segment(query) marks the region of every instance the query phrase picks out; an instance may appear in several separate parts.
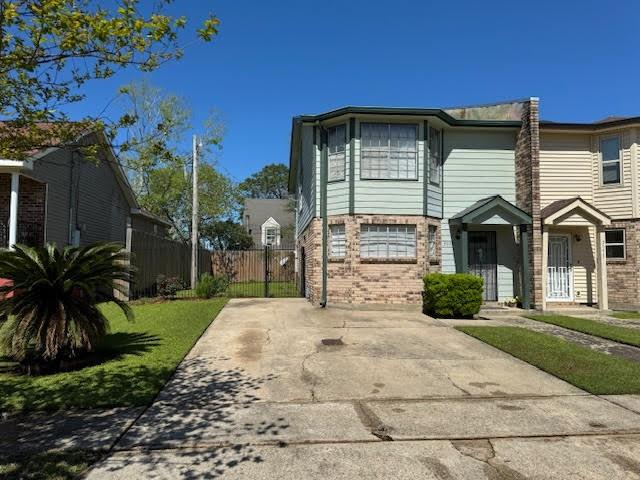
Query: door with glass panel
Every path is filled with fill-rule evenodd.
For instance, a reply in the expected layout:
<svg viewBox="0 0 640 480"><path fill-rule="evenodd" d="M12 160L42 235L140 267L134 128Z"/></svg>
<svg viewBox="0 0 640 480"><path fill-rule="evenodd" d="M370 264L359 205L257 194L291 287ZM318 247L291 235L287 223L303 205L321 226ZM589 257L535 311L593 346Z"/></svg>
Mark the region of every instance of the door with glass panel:
<svg viewBox="0 0 640 480"><path fill-rule="evenodd" d="M469 273L480 276L484 282L483 301L497 301L498 297L497 278L497 262L496 235L496 231L484 231L482 232L469 232L468 236L469 250L468 254L469 266Z"/></svg>
<svg viewBox="0 0 640 480"><path fill-rule="evenodd" d="M572 270L570 258L569 243L569 236L561 235L549 235L547 275L547 300L566 301L572 299L571 287L572 285Z"/></svg>

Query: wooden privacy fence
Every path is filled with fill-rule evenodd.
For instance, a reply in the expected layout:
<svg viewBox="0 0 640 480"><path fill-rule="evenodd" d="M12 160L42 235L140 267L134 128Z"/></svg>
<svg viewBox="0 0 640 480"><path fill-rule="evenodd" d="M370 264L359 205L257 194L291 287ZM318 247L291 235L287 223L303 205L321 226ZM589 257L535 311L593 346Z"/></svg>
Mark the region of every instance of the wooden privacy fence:
<svg viewBox="0 0 640 480"><path fill-rule="evenodd" d="M130 290L130 298L154 296L157 294L157 281L160 276L175 277L181 280L185 287L189 289L191 270L191 246L180 242L160 237L141 231L133 230L131 240L132 265L136 268L133 285ZM211 251L204 249L200 249L198 257L198 278L202 273L211 272Z"/></svg>
<svg viewBox="0 0 640 480"><path fill-rule="evenodd" d="M233 283L248 282L261 282L268 281L291 282L295 281L295 264L294 251L288 248L267 247L259 249L253 249L242 251L214 251L211 255L211 267L214 275L228 275Z"/></svg>

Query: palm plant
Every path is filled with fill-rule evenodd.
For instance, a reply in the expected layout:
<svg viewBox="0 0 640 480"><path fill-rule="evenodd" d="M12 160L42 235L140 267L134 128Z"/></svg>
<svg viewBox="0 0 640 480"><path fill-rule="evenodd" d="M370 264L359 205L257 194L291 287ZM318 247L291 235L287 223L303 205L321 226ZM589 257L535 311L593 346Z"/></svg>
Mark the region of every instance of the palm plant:
<svg viewBox="0 0 640 480"><path fill-rule="evenodd" d="M101 302L115 302L129 318L133 316L128 305L116 296L118 291L124 294L124 288L131 279L132 273L127 254L120 245L112 243L99 243L84 247L68 247L61 250L50 244L43 248L32 248L16 244L14 251L0 251L0 277L12 281L9 285L0 286L0 315L9 317L0 330L0 347L4 354L18 361L53 363L76 357L83 353L93 351L98 341L108 332L108 321L99 308Z"/></svg>

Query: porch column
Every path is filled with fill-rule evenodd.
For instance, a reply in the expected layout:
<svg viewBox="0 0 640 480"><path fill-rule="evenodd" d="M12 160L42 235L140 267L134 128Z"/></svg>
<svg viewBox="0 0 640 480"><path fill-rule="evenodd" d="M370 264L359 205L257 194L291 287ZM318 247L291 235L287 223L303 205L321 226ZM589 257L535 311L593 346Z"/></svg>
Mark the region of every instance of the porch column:
<svg viewBox="0 0 640 480"><path fill-rule="evenodd" d="M542 265L541 286L542 296L541 300L542 310L546 310L547 305L546 304L547 291L548 263L548 227L545 225L543 225L542 230Z"/></svg>
<svg viewBox="0 0 640 480"><path fill-rule="evenodd" d="M461 273L468 273L469 269L468 252L468 227L466 223L462 223L461 226Z"/></svg>
<svg viewBox="0 0 640 480"><path fill-rule="evenodd" d="M12 250L17 242L18 218L18 206L19 184L19 173L11 173L11 189L10 200L9 223L9 230L8 247Z"/></svg>
<svg viewBox="0 0 640 480"><path fill-rule="evenodd" d="M605 237L605 230L598 226L596 234L596 238L597 274L598 303L600 310L608 310L608 297L607 274L606 256Z"/></svg>
<svg viewBox="0 0 640 480"><path fill-rule="evenodd" d="M527 226L525 223L520 226L520 238L522 253L521 257L522 259L522 305L523 309L530 309L530 296L529 267L529 246Z"/></svg>

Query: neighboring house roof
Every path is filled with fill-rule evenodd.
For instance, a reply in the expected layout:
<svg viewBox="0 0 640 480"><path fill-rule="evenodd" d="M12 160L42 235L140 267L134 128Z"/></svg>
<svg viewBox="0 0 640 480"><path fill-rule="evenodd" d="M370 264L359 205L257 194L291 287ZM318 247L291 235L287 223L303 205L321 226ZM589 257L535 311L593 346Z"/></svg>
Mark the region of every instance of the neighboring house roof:
<svg viewBox="0 0 640 480"><path fill-rule="evenodd" d="M541 210L541 217L544 223L552 223L555 219L564 215L578 208L587 214L599 220L604 224L610 224L610 217L579 196L558 200L548 205Z"/></svg>
<svg viewBox="0 0 640 480"><path fill-rule="evenodd" d="M594 131L603 130L609 128L629 126L631 125L640 124L640 116L630 116L626 117L622 116L610 116L594 122L557 122L546 120L540 120L540 128L551 130L579 130Z"/></svg>
<svg viewBox="0 0 640 480"><path fill-rule="evenodd" d="M478 218L488 212L497 208L505 210L521 224L531 224L532 220L531 216L499 195L482 198L450 218L450 223L472 223Z"/></svg>
<svg viewBox="0 0 640 480"><path fill-rule="evenodd" d="M261 225L271 217L282 227L293 225L295 220L295 215L294 211L291 207L291 200L285 199L264 199L244 198L244 205L243 222L246 226L246 217L249 216L249 224L254 225Z"/></svg>

